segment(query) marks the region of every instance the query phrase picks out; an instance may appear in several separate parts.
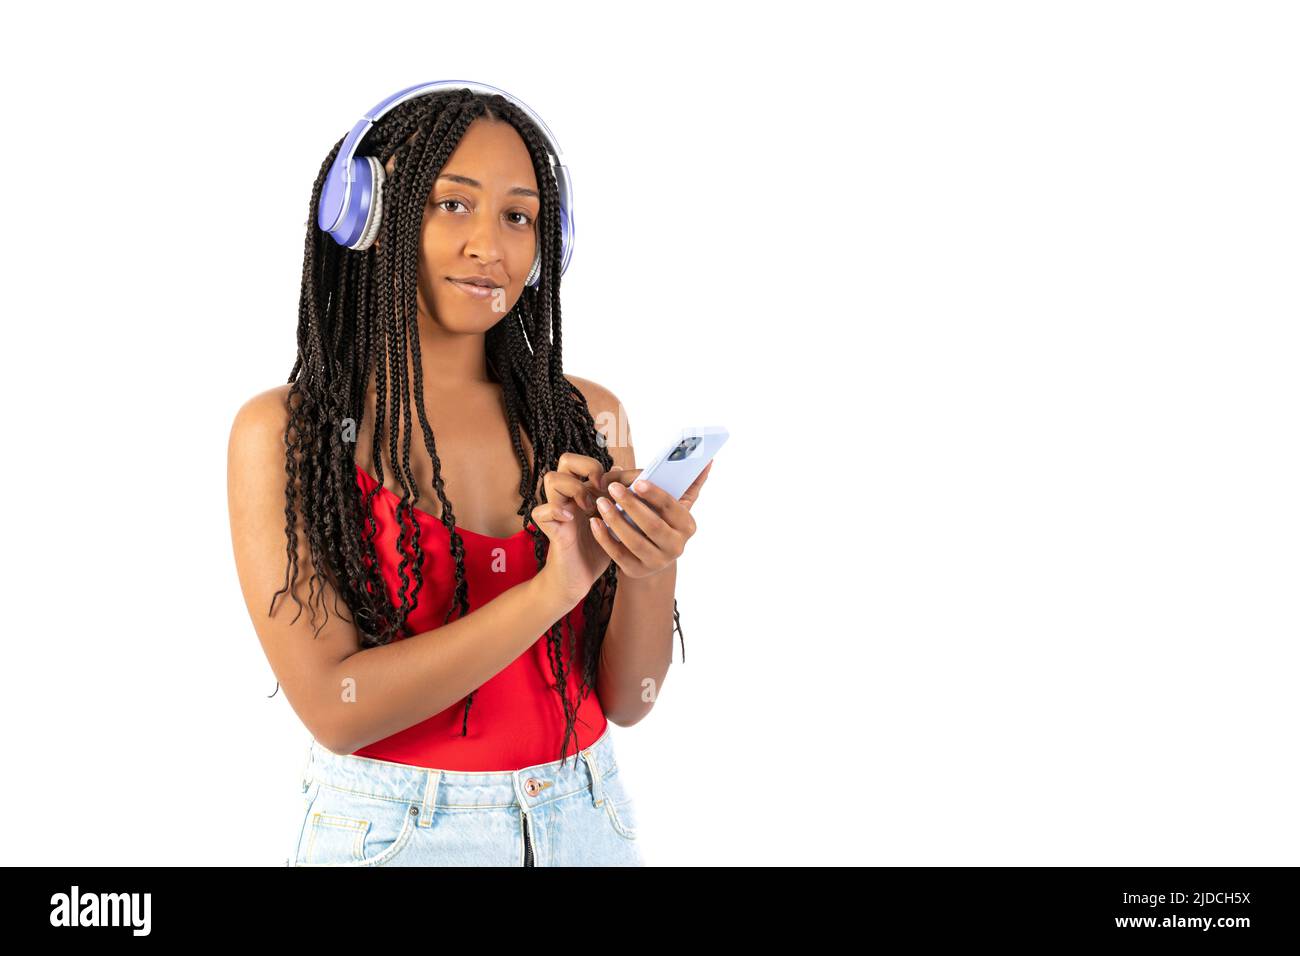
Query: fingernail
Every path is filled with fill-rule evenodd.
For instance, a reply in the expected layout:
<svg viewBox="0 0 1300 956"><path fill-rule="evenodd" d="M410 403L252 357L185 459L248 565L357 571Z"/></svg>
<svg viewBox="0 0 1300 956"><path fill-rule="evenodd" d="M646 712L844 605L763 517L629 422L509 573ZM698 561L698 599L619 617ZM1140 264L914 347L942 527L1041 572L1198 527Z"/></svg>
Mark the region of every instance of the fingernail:
<svg viewBox="0 0 1300 956"><path fill-rule="evenodd" d="M607 511L610 509L611 505L608 499L604 497L600 497L596 502L601 511Z"/></svg>
<svg viewBox="0 0 1300 956"><path fill-rule="evenodd" d="M611 482L608 489L611 495L616 498L621 499L626 492L624 486L617 482Z"/></svg>
<svg viewBox="0 0 1300 956"><path fill-rule="evenodd" d="M647 491L649 487L648 482L639 479L633 486L636 491L641 492Z"/></svg>
<svg viewBox="0 0 1300 956"><path fill-rule="evenodd" d="M593 531L598 530L598 519L594 517L589 518L589 523Z"/></svg>
<svg viewBox="0 0 1300 956"><path fill-rule="evenodd" d="M566 508L562 508L561 512L566 518L573 519L573 514L570 510Z"/></svg>

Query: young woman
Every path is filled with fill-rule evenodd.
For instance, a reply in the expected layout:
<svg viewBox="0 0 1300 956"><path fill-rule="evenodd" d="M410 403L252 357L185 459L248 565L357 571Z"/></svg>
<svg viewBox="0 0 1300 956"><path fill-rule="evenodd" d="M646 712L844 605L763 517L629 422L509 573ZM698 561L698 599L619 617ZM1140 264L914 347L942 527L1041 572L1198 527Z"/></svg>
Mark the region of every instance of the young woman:
<svg viewBox="0 0 1300 956"><path fill-rule="evenodd" d="M625 413L608 389L562 372L559 283L573 238L546 131L523 105L498 91L431 85L430 91L402 97L366 131L356 161L370 164L373 210L361 237L341 242L321 198L346 136L326 158L313 189L300 301L297 358L287 384L249 399L236 415L229 442L229 506L240 585L266 656L293 708L312 735L303 780L303 816L288 863L299 865L639 865L634 805L620 778L607 725L631 726L649 713L672 659L675 561L697 528L690 511L708 471L677 501L654 487L627 491L637 474ZM296 589L300 577L309 581L307 617ZM610 496L625 508L640 532L609 505Z"/></svg>

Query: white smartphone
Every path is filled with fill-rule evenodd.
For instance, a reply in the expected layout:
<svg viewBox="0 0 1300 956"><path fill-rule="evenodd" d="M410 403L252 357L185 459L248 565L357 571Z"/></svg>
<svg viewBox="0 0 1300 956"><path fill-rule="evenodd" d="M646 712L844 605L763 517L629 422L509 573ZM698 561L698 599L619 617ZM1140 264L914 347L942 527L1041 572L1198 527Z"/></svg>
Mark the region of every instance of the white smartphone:
<svg viewBox="0 0 1300 956"><path fill-rule="evenodd" d="M679 433L637 477L636 481L644 480L666 491L678 499L696 479L729 437L729 431L724 426L693 426L681 429ZM635 527L635 523L625 512L623 517ZM615 501L615 506L621 513L626 511ZM634 495L636 490L629 488Z"/></svg>

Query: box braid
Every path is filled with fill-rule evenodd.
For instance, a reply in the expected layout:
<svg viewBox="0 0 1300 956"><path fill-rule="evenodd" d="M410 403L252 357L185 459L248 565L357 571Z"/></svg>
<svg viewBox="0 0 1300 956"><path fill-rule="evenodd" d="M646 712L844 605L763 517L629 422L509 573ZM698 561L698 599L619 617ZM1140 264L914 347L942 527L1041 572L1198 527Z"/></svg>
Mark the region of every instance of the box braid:
<svg viewBox="0 0 1300 956"><path fill-rule="evenodd" d="M421 497L410 467L411 422L409 395L424 395L416 296L420 231L425 203L436 179L471 123L481 117L508 122L519 132L533 160L541 201L538 230L541 255L540 279L484 337L489 379L501 386L508 427L521 473L519 514L532 539L539 571L544 565L550 540L528 520L537 501L538 475L557 469L560 453L571 451L597 459L607 471L613 466L582 392L562 375L560 284L562 250L559 197L545 141L529 117L503 96L461 89L430 92L393 108L366 134L366 151L385 164L394 156L394 173L385 180L381 243L363 251L346 250L316 226L316 214L325 178L344 142L340 139L323 162L312 190L300 295L297 354L291 374L285 439L287 564L284 585L272 599L287 591L298 605L297 513L300 508L314 567L307 598L313 623L326 588L315 585L323 577L348 607L364 649L413 633L406 622L422 591L423 553L415 510ZM566 660L575 660L577 638L567 615L547 629L547 653L567 723L559 752L562 761L575 734L576 708L595 686L601 645L611 616L617 584L617 567L612 562L585 597L579 702L568 700ZM399 603L394 607L379 569L372 500L385 485L381 439L389 416L388 458L403 489L397 506ZM415 402L420 430L433 464L433 481L455 566L455 587L443 624L469 613L464 547L444 485L436 443L422 400ZM364 495L356 482L355 450L343 427L364 420L366 387L373 369L376 386L372 454L378 485ZM462 737L466 732L474 691L465 697ZM528 462L521 436L526 431L533 445L533 460ZM674 629L685 643L674 599Z"/></svg>

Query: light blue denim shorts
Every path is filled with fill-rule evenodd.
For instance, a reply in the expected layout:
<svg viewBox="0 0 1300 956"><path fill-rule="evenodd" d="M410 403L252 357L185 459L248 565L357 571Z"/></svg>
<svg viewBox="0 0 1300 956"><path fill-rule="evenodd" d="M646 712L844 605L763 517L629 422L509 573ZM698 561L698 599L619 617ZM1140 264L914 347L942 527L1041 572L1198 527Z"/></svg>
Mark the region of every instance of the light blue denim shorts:
<svg viewBox="0 0 1300 956"><path fill-rule="evenodd" d="M438 770L359 756L334 754L312 740L302 779L303 815L288 862L292 866L644 866L637 840L635 807L619 776L609 726L597 741L575 756L514 771L472 772Z"/></svg>

